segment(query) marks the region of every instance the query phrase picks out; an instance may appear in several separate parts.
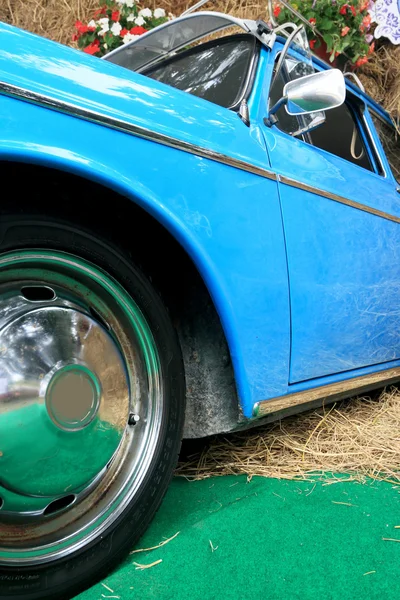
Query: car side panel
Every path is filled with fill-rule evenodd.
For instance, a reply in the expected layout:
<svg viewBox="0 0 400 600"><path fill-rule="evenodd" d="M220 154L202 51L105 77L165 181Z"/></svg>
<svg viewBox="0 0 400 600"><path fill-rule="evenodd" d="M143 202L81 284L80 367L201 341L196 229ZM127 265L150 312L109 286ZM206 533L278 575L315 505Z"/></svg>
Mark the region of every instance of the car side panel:
<svg viewBox="0 0 400 600"><path fill-rule="evenodd" d="M103 184L130 198L151 214L173 234L192 258L204 279L219 313L231 353L241 405L245 416L251 417L254 402L287 393L290 337L287 270L281 216L276 182L260 176L92 123L0 95L0 160L15 160L46 165L75 173ZM95 208L96 199L86 197L86 211ZM18 190L18 182L10 182L10 188ZM244 126L236 116L238 128Z"/></svg>

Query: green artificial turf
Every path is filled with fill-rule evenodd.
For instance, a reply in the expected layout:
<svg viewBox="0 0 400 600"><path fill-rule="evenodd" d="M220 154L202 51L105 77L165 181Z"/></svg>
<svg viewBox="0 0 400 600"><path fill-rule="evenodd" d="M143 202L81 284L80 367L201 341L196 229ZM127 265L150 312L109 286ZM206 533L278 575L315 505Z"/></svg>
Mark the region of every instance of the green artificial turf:
<svg viewBox="0 0 400 600"><path fill-rule="evenodd" d="M400 488L384 482L324 484L256 478L247 483L246 478L230 476L193 482L178 478L173 481L164 501L151 526L136 548L151 547L180 531L177 537L156 551L133 554L103 581L113 592L109 591L100 583L78 596L79 600L100 600L113 594L121 599L200 600L290 599L309 600L317 598L340 600L400 599L400 543L382 540L386 537L400 539L400 529L394 529L400 522ZM133 562L148 564L162 558L161 563L147 570L137 570Z"/></svg>

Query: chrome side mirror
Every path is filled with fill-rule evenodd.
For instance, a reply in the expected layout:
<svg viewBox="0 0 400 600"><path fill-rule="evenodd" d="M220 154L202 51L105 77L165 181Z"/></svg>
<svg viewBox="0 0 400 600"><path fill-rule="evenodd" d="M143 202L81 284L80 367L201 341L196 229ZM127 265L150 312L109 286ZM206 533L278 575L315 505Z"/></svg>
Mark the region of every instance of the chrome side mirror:
<svg viewBox="0 0 400 600"><path fill-rule="evenodd" d="M343 104L345 100L346 92L345 80L341 71L337 69L331 69L302 77L289 82L284 86L283 93L283 97L269 110L269 118L277 112L282 105L286 105L287 112L291 115L297 115L306 114L333 109Z"/></svg>
<svg viewBox="0 0 400 600"><path fill-rule="evenodd" d="M346 94L345 80L342 72L338 69L333 69L312 74L287 83L284 88L283 93L287 99L286 110L290 115L307 114L312 112L329 110L338 107L344 103Z"/></svg>

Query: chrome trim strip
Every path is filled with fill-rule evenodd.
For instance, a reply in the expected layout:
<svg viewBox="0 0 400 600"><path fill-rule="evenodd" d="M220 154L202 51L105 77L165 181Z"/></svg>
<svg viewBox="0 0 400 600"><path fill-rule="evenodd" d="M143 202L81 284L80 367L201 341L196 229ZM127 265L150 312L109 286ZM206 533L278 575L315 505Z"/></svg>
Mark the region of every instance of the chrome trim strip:
<svg viewBox="0 0 400 600"><path fill-rule="evenodd" d="M277 175L278 181L282 183L320 196L351 207L397 223L400 223L400 218L380 210L368 206L355 201L353 201L333 193L326 191L320 189L282 175Z"/></svg>
<svg viewBox="0 0 400 600"><path fill-rule="evenodd" d="M260 418L291 407L298 406L320 400L326 399L330 402L348 397L353 394L358 394L381 385L393 383L400 380L400 367L397 367L379 372L362 376L332 384L322 386L304 391L273 398L255 404L253 410L253 417Z"/></svg>
<svg viewBox="0 0 400 600"><path fill-rule="evenodd" d="M200 157L205 158L224 164L276 181L278 176L271 171L212 150L160 133L155 132L141 126L135 125L126 121L105 115L99 112L80 107L73 104L44 95L10 84L0 81L0 94L9 96L63 113L138 137L180 150Z"/></svg>
<svg viewBox="0 0 400 600"><path fill-rule="evenodd" d="M176 149L204 158L212 160L289 186L309 192L391 221L400 224L400 218L390 214L309 185L282 175L277 174L272 171L203 147L160 133L155 132L141 126L135 125L126 121L105 115L96 111L77 106L68 102L30 91L24 88L0 81L0 94L8 96L44 107L113 129Z"/></svg>
<svg viewBox="0 0 400 600"><path fill-rule="evenodd" d="M369 113L368 105L365 104L365 109L362 115L362 121L365 129L367 130L369 141L375 153L375 161L379 169L379 165L382 173L376 173L384 179L388 179L388 174L386 170L382 161L382 156L381 152L377 146L376 142L373 135L370 125L366 117L367 113L369 117L372 121L372 117Z"/></svg>

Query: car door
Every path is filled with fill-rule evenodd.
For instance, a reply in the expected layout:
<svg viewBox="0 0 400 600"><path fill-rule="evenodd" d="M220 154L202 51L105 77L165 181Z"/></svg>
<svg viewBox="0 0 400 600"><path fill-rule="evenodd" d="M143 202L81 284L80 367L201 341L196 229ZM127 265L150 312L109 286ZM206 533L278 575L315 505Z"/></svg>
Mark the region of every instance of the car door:
<svg viewBox="0 0 400 600"><path fill-rule="evenodd" d="M277 113L278 123L264 129L272 168L278 175L290 284L291 330L291 353L289 383L294 383L389 362L400 357L400 197L396 191L396 182L378 154L371 135L372 122L366 115L362 96L348 90L345 105L327 112L325 124L306 135L296 137L287 132L293 127L293 117L289 117L283 108Z"/></svg>

